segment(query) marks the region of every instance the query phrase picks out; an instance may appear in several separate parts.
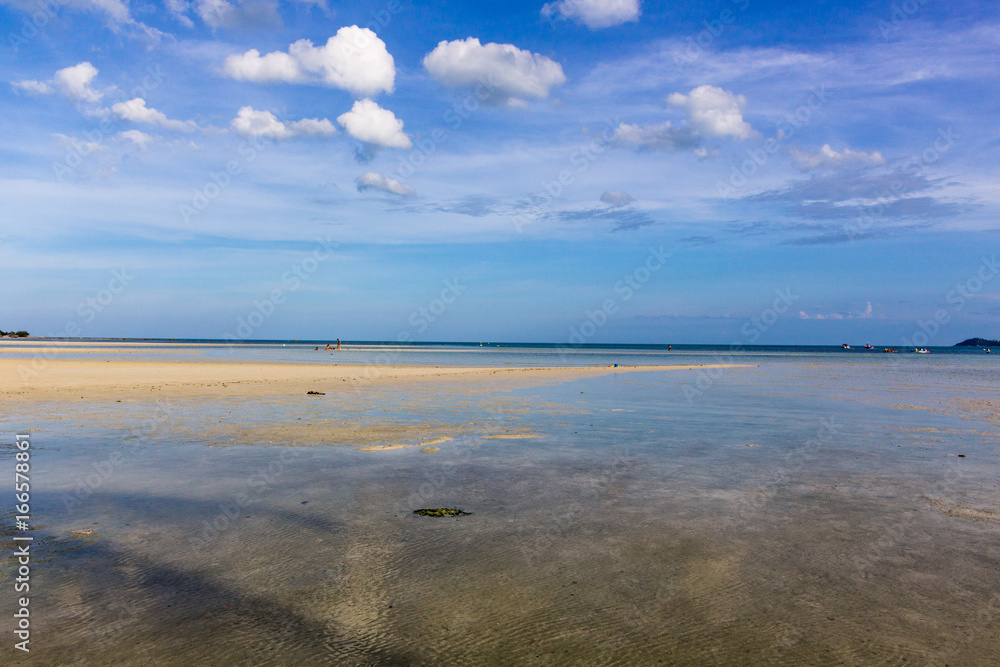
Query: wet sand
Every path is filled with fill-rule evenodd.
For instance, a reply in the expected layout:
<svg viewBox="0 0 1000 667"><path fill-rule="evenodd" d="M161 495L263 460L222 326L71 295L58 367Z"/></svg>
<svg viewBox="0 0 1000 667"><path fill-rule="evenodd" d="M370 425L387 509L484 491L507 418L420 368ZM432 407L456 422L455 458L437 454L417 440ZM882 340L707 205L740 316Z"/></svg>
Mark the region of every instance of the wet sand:
<svg viewBox="0 0 1000 667"><path fill-rule="evenodd" d="M684 398L702 368L496 369L389 367L365 382L359 366L56 359L33 383L18 385L15 359L0 360L5 428L32 427L39 478L35 612L38 646L24 664L653 665L865 665L869 664L990 665L1000 664L1000 522L998 441L993 388L943 384L937 376L884 377L796 364L722 369L697 401ZM471 513L454 519L413 516L420 507L455 507ZM8 437L2 436L0 465L10 465ZM1 609L10 609L12 592L0 589Z"/></svg>

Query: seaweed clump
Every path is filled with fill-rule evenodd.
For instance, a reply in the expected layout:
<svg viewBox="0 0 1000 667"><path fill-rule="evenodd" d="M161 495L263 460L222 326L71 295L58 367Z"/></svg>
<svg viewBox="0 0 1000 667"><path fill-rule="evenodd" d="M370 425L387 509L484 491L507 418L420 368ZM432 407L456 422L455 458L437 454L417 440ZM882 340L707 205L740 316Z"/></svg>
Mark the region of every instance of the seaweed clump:
<svg viewBox="0 0 1000 667"><path fill-rule="evenodd" d="M464 511L456 508L427 508L425 509L418 509L413 511L413 514L424 516L437 517L456 516L469 515L470 513Z"/></svg>

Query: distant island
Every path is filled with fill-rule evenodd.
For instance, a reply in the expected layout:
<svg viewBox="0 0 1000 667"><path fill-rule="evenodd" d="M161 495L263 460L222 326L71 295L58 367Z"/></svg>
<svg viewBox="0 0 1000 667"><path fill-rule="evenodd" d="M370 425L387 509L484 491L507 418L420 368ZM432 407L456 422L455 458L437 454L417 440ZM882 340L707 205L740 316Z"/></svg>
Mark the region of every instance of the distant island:
<svg viewBox="0 0 1000 667"><path fill-rule="evenodd" d="M11 338L21 338L28 337L29 333L26 331L15 331L5 332L0 329L0 338L5 336Z"/></svg>
<svg viewBox="0 0 1000 667"><path fill-rule="evenodd" d="M992 340L981 338L971 338L956 344L955 347L969 346L974 347L1000 347L1000 340Z"/></svg>

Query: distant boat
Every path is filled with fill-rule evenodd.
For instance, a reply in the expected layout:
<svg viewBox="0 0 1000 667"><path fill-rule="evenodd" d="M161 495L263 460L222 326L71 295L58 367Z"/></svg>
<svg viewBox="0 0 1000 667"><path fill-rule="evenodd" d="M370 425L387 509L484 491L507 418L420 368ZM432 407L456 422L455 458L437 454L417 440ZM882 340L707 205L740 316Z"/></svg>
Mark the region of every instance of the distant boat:
<svg viewBox="0 0 1000 667"><path fill-rule="evenodd" d="M869 344L871 343L866 343L864 347L864 349L869 350L875 349L874 347Z"/></svg>
<svg viewBox="0 0 1000 667"><path fill-rule="evenodd" d="M851 349L849 345L846 343L842 343L841 348L844 349Z"/></svg>
<svg viewBox="0 0 1000 667"><path fill-rule="evenodd" d="M930 354L930 351L925 348L919 348L914 350L915 353L922 354Z"/></svg>

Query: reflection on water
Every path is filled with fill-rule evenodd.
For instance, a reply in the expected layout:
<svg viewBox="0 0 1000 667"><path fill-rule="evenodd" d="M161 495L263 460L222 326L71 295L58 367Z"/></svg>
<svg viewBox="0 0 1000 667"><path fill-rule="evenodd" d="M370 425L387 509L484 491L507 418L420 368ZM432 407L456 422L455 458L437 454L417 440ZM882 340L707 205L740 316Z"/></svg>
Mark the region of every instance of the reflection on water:
<svg viewBox="0 0 1000 667"><path fill-rule="evenodd" d="M709 375L700 370L622 374L525 389L471 392L448 384L353 389L326 403L277 400L170 404L169 417L149 425L157 403L136 403L110 418L107 405L37 406L32 414L4 415L3 433L30 421L34 428L38 567L32 604L37 631L29 664L903 664L997 664L1000 626L997 375L965 359L884 370L861 363L774 363ZM330 425L326 447L298 441L323 421L398 426L401 440L454 435L430 454L411 448L365 452ZM413 516L417 507L458 507L472 514L454 519ZM264 446L261 431L296 433L295 446ZM502 433L541 435L531 439L488 439ZM10 610L13 592L5 586L0 603Z"/></svg>

